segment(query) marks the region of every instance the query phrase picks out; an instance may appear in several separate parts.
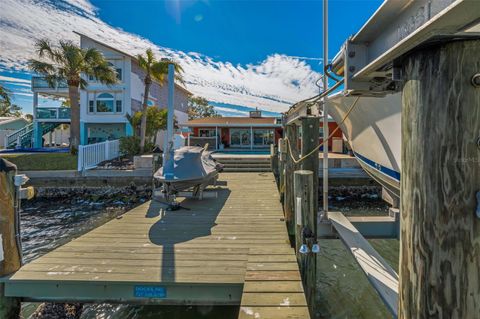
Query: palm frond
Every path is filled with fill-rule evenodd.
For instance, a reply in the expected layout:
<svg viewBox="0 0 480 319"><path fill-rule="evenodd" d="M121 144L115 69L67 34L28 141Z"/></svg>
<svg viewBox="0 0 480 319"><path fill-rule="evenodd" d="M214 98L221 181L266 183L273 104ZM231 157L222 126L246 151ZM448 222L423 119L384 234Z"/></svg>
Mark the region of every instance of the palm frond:
<svg viewBox="0 0 480 319"><path fill-rule="evenodd" d="M63 56L61 51L50 42L46 39L42 39L38 41L37 42L35 46L36 46L37 52L40 58L47 58L47 59L56 63L63 63Z"/></svg>
<svg viewBox="0 0 480 319"><path fill-rule="evenodd" d="M49 41L48 39L40 39L35 43L36 51L37 49L37 54L42 58L46 56L51 59L53 60L54 52L53 46L52 45Z"/></svg>
<svg viewBox="0 0 480 319"><path fill-rule="evenodd" d="M102 53L98 50L95 48L90 48L82 50L82 52L83 58L86 64L92 65L100 63L104 57Z"/></svg>
<svg viewBox="0 0 480 319"><path fill-rule="evenodd" d="M10 105L11 100L10 99L10 94L9 90L2 85L0 83L0 97L4 100L2 101Z"/></svg>
<svg viewBox="0 0 480 319"><path fill-rule="evenodd" d="M82 89L86 89L87 85L88 87L88 83L85 79L81 78L80 77L79 83L79 87Z"/></svg>
<svg viewBox="0 0 480 319"><path fill-rule="evenodd" d="M156 80L162 85L166 82L168 75L168 68L169 64L173 64L174 65L175 75L175 80L183 84L184 84L183 75L182 77L183 69L178 63L170 61L162 60L157 62L152 66L152 77Z"/></svg>
<svg viewBox="0 0 480 319"><path fill-rule="evenodd" d="M159 61L152 64L151 68L152 72L151 73L152 77L162 85L166 82L168 74L168 65L169 64L164 61Z"/></svg>
<svg viewBox="0 0 480 319"><path fill-rule="evenodd" d="M51 74L55 72L55 68L53 64L33 59L30 59L28 63L29 68L33 71L37 73L44 74Z"/></svg>
<svg viewBox="0 0 480 319"><path fill-rule="evenodd" d="M155 63L156 61L153 51L150 47L149 49L146 50L146 53L147 61L150 65L151 64Z"/></svg>
<svg viewBox="0 0 480 319"><path fill-rule="evenodd" d="M144 57L140 54L138 54L136 58L140 67L140 68L144 69L146 64L146 61Z"/></svg>
<svg viewBox="0 0 480 319"><path fill-rule="evenodd" d="M106 60L104 60L99 63L90 67L93 72L93 74L101 83L106 84L114 84L118 82L116 72L114 68L110 66Z"/></svg>

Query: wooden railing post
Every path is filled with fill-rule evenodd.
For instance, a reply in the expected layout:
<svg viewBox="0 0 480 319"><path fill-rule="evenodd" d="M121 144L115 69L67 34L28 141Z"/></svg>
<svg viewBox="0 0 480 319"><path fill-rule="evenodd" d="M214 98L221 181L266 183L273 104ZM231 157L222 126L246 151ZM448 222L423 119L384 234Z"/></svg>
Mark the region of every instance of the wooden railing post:
<svg viewBox="0 0 480 319"><path fill-rule="evenodd" d="M477 205L476 194L480 189L480 152L479 148L480 130L480 83L475 82L475 76L480 76L480 39L438 44L412 52L404 60L402 70L404 84L402 97L401 208L399 318L472 318L480 315L480 220L475 213Z"/></svg>
<svg viewBox="0 0 480 319"><path fill-rule="evenodd" d="M317 242L313 231L316 227L313 221L316 222L314 206L317 196L314 196L313 185L315 177L313 172L308 170L299 170L294 172L294 188L295 210L295 236L296 254L300 269L304 288L310 311L312 312L314 307L314 303L316 279L316 254L312 253L312 246ZM308 249L308 253L302 253L300 249L303 243Z"/></svg>
<svg viewBox="0 0 480 319"><path fill-rule="evenodd" d="M271 169L277 182L278 182L279 173L278 170L278 156L277 147L273 144L271 144L270 147L270 161Z"/></svg>
<svg viewBox="0 0 480 319"><path fill-rule="evenodd" d="M308 170L313 172L313 212L315 212L312 216L313 220L309 223L315 227L311 229L316 235L317 215L318 208L319 168L319 151L318 147L319 141L320 119L317 117L304 117L301 119L302 131L302 141L301 156L306 158L300 163L302 170ZM311 154L307 157L304 157L308 154Z"/></svg>
<svg viewBox="0 0 480 319"><path fill-rule="evenodd" d="M21 265L21 248L18 244L17 239L17 226L18 221L15 210L16 192L14 182L17 169L15 165L9 162L4 159L0 158L0 247L0 277L10 274L18 270ZM4 284L0 282L0 318L11 319L18 318L20 310L20 299L5 297Z"/></svg>
<svg viewBox="0 0 480 319"><path fill-rule="evenodd" d="M285 142L283 138L280 138L278 142L278 153L279 165L278 163L279 169L278 167L279 173L279 190L281 202L284 203L284 196L285 172L285 154L286 156Z"/></svg>
<svg viewBox="0 0 480 319"><path fill-rule="evenodd" d="M294 197L293 174L297 165L293 162L292 155L295 157L297 156L296 148L297 142L297 128L295 124L291 124L286 126L285 131L286 131L287 145L287 150L285 168L285 179L284 202L284 210L285 218L287 225L289 235L295 235L294 222ZM290 149L294 153L290 155Z"/></svg>

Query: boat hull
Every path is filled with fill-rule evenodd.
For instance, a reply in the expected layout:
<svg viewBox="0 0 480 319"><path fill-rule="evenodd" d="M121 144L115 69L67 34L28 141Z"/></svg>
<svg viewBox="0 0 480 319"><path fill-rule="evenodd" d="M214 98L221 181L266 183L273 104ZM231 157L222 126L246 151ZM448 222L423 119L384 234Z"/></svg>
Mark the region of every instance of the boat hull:
<svg viewBox="0 0 480 319"><path fill-rule="evenodd" d="M400 191L401 149L401 95L397 93L379 97L360 97L352 111L340 126L360 164L367 173L389 191L390 194L399 197ZM328 97L329 114L337 123L341 122L357 97L346 97L340 92Z"/></svg>

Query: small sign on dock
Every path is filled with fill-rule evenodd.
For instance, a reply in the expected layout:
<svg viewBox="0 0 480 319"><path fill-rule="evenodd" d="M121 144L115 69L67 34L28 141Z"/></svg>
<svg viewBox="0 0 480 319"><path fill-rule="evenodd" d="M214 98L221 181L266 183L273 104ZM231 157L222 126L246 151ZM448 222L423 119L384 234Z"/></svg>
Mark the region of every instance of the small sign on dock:
<svg viewBox="0 0 480 319"><path fill-rule="evenodd" d="M167 291L165 287L155 286L150 286L138 285L134 287L134 296L138 298L166 298L167 296Z"/></svg>

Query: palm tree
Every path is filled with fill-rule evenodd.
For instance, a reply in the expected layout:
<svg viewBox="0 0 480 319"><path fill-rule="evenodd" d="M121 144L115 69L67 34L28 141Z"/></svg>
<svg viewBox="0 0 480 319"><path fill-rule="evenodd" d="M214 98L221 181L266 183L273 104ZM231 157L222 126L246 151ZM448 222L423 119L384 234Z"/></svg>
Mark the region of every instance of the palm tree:
<svg viewBox="0 0 480 319"><path fill-rule="evenodd" d="M49 86L53 87L60 82L66 82L68 86L68 94L71 107L70 142L70 147L72 154L77 151L80 139L80 120L79 89L85 89L87 85L87 81L81 77L82 73L88 76L93 76L100 82L104 84L113 84L117 82L116 72L109 64L101 52L94 48L82 49L71 41L59 41L59 45L55 46L47 40L39 40L35 45L38 55L43 61L32 59L28 62L31 70L44 76Z"/></svg>
<svg viewBox="0 0 480 319"><path fill-rule="evenodd" d="M0 82L0 102L4 102L10 104L10 95L8 89L6 89Z"/></svg>
<svg viewBox="0 0 480 319"><path fill-rule="evenodd" d="M156 80L161 86L165 83L168 73L168 65L172 63L175 68L175 79L183 83L183 79L181 75L183 71L180 65L174 62L166 60L157 61L151 49L147 49L145 55L138 55L137 58L140 67L145 72L144 83L145 86L144 91L144 95L140 134L140 145L141 153L143 153L145 145L147 124L147 115L149 91L153 80Z"/></svg>
<svg viewBox="0 0 480 319"><path fill-rule="evenodd" d="M11 91L6 88L0 83L0 117L19 117L22 115L21 108L15 104L12 104L12 102Z"/></svg>

